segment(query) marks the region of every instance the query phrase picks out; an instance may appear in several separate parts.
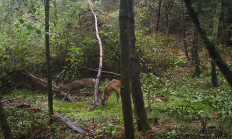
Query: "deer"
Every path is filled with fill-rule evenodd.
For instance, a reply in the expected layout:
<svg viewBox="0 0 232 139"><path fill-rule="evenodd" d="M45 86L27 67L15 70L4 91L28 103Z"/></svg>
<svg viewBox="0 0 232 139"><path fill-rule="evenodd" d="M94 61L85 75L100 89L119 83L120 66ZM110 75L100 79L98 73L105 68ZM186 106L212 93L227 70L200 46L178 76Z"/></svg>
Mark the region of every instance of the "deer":
<svg viewBox="0 0 232 139"><path fill-rule="evenodd" d="M95 79L91 78L87 78L85 79L74 81L73 81L70 83L66 85L60 85L59 90L65 91L63 90L69 90L67 94L65 96L62 101L63 102L71 91L75 90L79 91L77 93L79 94L80 93L80 89L89 88L90 88L94 89L95 85L95 81L96 83Z"/></svg>
<svg viewBox="0 0 232 139"><path fill-rule="evenodd" d="M117 80L113 80L111 81L106 85L104 89L103 98L100 96L99 96L101 100L103 106L105 105L112 92L115 91L117 95L117 103L119 103L120 95L120 94L119 90L118 90L121 85L121 81Z"/></svg>

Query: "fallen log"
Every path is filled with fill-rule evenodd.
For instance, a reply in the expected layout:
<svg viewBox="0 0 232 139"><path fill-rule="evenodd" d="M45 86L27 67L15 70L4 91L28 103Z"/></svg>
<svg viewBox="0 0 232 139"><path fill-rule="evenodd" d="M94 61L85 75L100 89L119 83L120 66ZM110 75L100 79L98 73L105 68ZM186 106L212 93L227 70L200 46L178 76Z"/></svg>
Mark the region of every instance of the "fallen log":
<svg viewBox="0 0 232 139"><path fill-rule="evenodd" d="M85 134L89 133L89 130L75 124L75 123L68 120L64 118L64 117L57 113L54 114L55 116L56 117L62 121L66 122L67 125L75 131L79 132L81 134Z"/></svg>

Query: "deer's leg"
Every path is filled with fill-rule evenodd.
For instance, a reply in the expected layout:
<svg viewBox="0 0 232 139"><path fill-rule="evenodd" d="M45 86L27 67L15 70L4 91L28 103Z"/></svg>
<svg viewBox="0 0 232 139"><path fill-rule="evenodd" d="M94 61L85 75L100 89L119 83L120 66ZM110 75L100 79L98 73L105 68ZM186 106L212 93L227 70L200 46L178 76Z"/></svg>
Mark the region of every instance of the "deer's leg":
<svg viewBox="0 0 232 139"><path fill-rule="evenodd" d="M77 89L77 98L79 94L80 97L80 89Z"/></svg>
<svg viewBox="0 0 232 139"><path fill-rule="evenodd" d="M120 93L118 90L118 89L114 90L116 91L117 97L117 102L119 105Z"/></svg>
<svg viewBox="0 0 232 139"><path fill-rule="evenodd" d="M69 94L70 90L69 90L67 94L65 96L62 101L63 102Z"/></svg>

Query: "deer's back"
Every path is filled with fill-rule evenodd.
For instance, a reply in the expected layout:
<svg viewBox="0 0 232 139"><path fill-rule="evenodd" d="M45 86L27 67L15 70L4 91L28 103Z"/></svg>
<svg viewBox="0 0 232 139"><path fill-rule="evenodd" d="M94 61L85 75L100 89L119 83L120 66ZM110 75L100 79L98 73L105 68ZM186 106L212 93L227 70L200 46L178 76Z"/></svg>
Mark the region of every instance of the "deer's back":
<svg viewBox="0 0 232 139"><path fill-rule="evenodd" d="M104 89L104 92L111 91L113 91L117 89L121 86L121 81L117 80L113 80L109 82Z"/></svg>
<svg viewBox="0 0 232 139"><path fill-rule="evenodd" d="M76 87L74 88L80 89L89 88L93 88L95 83L95 79L91 78L88 78L84 79L71 82L74 84L72 85Z"/></svg>

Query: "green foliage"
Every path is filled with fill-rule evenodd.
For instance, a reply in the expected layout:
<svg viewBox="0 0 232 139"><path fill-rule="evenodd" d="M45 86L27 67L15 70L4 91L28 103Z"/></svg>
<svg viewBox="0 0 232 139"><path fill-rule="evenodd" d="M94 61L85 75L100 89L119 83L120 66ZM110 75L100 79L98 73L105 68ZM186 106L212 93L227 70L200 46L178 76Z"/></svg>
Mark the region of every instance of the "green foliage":
<svg viewBox="0 0 232 139"><path fill-rule="evenodd" d="M111 123L107 123L107 124L100 125L102 124L98 125L97 130L96 128L94 135L95 133L95 138L102 138L104 133L103 131L105 131L105 133L109 135L114 135L112 136L117 137L120 133L121 132L117 130L118 128L118 126L116 126Z"/></svg>
<svg viewBox="0 0 232 139"><path fill-rule="evenodd" d="M156 94L156 89L161 88L164 86L168 87L168 86L167 82L165 78L160 78L151 73L141 73L141 74L142 90L144 94L144 97L145 99L153 97L156 97L162 94Z"/></svg>
<svg viewBox="0 0 232 139"><path fill-rule="evenodd" d="M177 134L175 130L172 130L172 131L165 134L167 138L171 139L175 139L177 136Z"/></svg>

